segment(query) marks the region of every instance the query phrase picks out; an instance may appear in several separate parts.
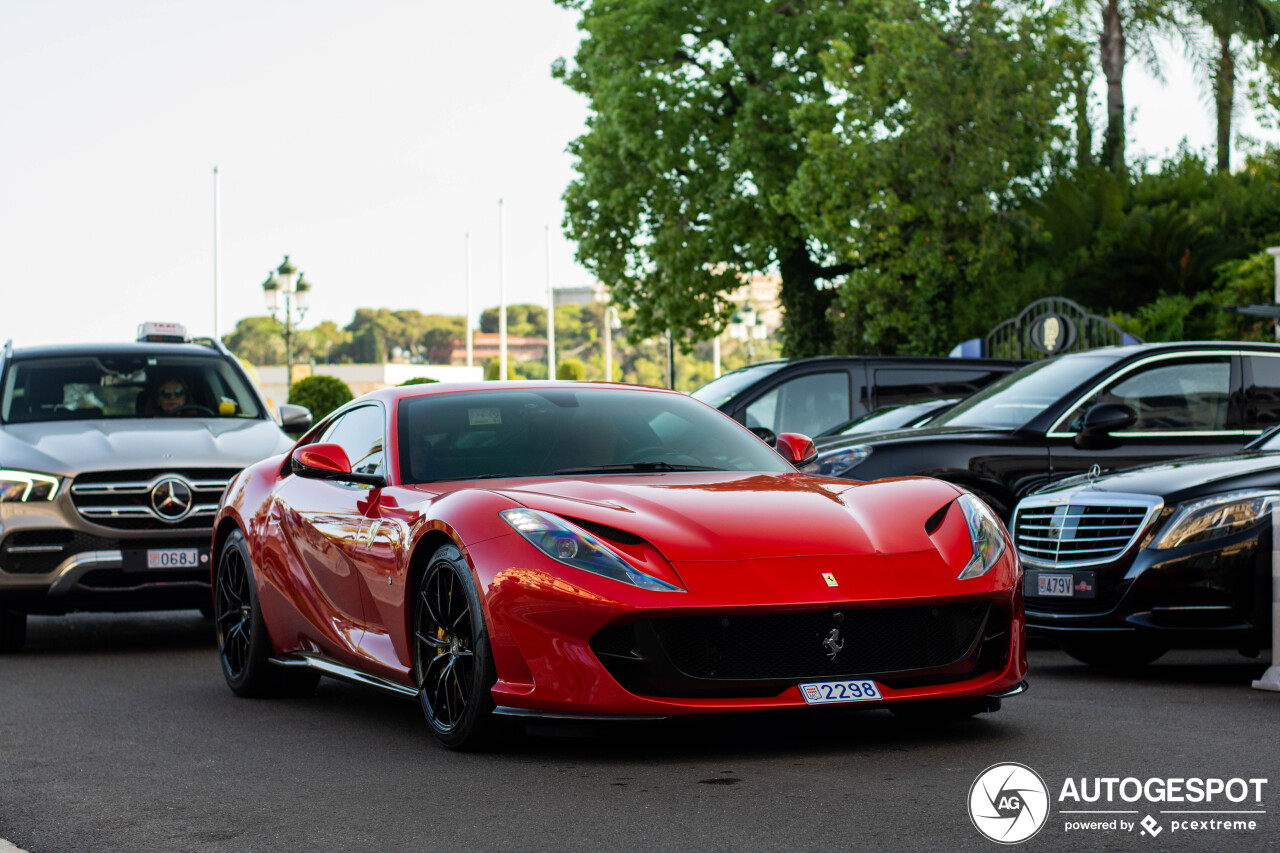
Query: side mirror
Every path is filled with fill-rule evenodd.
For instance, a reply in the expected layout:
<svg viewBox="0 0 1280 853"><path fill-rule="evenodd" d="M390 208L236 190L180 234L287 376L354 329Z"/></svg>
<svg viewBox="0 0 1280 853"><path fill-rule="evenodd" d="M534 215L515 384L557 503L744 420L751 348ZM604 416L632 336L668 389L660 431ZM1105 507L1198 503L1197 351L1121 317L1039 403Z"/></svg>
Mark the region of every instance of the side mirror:
<svg viewBox="0 0 1280 853"><path fill-rule="evenodd" d="M815 445L810 437L797 433L782 433L777 438L777 450L783 458L797 467L805 465L813 461L818 455Z"/></svg>
<svg viewBox="0 0 1280 853"><path fill-rule="evenodd" d="M280 409L282 427L286 432L301 433L309 429L313 423L312 413L305 407L293 404L281 404Z"/></svg>
<svg viewBox="0 0 1280 853"><path fill-rule="evenodd" d="M340 445L329 443L303 445L294 450L290 458L290 470L296 475L304 478L363 484L378 487L386 486L385 478L381 475L352 472L348 457Z"/></svg>
<svg viewBox="0 0 1280 853"><path fill-rule="evenodd" d="M1084 417L1082 427L1076 438L1076 445L1083 449L1102 449L1116 446L1118 443L1109 433L1129 428L1137 421L1137 416L1133 409L1125 405L1116 403L1099 403L1088 410Z"/></svg>
<svg viewBox="0 0 1280 853"><path fill-rule="evenodd" d="M776 447L778 438L776 434L771 430L765 427L750 427L747 429L771 447Z"/></svg>

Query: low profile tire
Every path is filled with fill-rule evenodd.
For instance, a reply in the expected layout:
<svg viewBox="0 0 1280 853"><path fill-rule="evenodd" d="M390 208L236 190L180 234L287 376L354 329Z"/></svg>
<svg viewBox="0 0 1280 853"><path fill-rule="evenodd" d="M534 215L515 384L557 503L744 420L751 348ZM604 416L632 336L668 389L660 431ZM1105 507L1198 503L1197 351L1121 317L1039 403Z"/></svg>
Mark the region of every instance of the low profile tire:
<svg viewBox="0 0 1280 853"><path fill-rule="evenodd" d="M945 723L963 720L993 709L990 700L984 699L942 700L911 702L890 705L890 711L899 718L914 723Z"/></svg>
<svg viewBox="0 0 1280 853"><path fill-rule="evenodd" d="M1139 669L1153 662L1163 655L1168 649L1152 642L1134 638L1125 637L1107 640L1068 642L1062 644L1063 651L1075 659L1098 669L1115 672L1124 672Z"/></svg>
<svg viewBox="0 0 1280 853"><path fill-rule="evenodd" d="M19 612L0 608L0 653L17 653L21 651L25 643L27 623L27 613Z"/></svg>
<svg viewBox="0 0 1280 853"><path fill-rule="evenodd" d="M228 685L235 694L246 697L305 695L313 691L318 681L318 674L305 670L292 670L274 666L269 662L273 649L260 609L249 551L242 533L237 529L228 537L219 556L214 587L214 614L221 668Z"/></svg>
<svg viewBox="0 0 1280 853"><path fill-rule="evenodd" d="M495 706L491 692L497 677L481 603L469 567L456 547L447 544L434 553L416 588L412 611L415 683L419 686L419 698L427 721L437 739L449 749L472 751L494 747L513 731L510 725L493 714Z"/></svg>

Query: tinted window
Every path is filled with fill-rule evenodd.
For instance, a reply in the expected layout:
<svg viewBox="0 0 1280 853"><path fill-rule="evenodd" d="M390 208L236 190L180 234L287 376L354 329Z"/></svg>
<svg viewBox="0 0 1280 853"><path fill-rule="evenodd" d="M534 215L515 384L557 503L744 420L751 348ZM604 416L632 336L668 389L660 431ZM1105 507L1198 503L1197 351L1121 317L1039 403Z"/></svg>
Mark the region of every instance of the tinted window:
<svg viewBox="0 0 1280 853"><path fill-rule="evenodd" d="M4 422L15 423L108 418L175 417L261 418L257 402L239 373L223 358L148 355L144 353L103 356L55 356L15 360L5 374L1 412Z"/></svg>
<svg viewBox="0 0 1280 853"><path fill-rule="evenodd" d="M753 366L728 373L706 384L690 395L714 408L720 408L746 389L785 366L784 361Z"/></svg>
<svg viewBox="0 0 1280 853"><path fill-rule="evenodd" d="M1253 356L1249 358L1252 370L1253 386L1250 392L1251 405L1254 411L1255 425L1267 427L1280 423L1280 357Z"/></svg>
<svg viewBox="0 0 1280 853"><path fill-rule="evenodd" d="M997 381L962 402L930 423L930 426L965 426L1016 429L1023 426L1061 398L1115 361L1117 356L1087 355L1064 357L1035 363Z"/></svg>
<svg viewBox="0 0 1280 853"><path fill-rule="evenodd" d="M783 472L793 470L772 449L722 415L685 395L628 390L551 388L544 390L511 389L470 393L430 394L403 399L399 404L401 480L412 483L492 477L550 476L559 471L635 465L637 471L654 470L654 463L733 471Z"/></svg>
<svg viewBox="0 0 1280 853"><path fill-rule="evenodd" d="M1074 410L1068 420L1070 430L1080 430L1087 409L1099 403L1117 403L1127 406L1137 414L1137 421L1127 431L1200 431L1223 429L1227 424L1231 386L1231 369L1229 357L1220 357L1206 360L1157 363L1121 377L1085 401Z"/></svg>
<svg viewBox="0 0 1280 853"><path fill-rule="evenodd" d="M814 436L851 418L850 382L847 371L841 371L807 374L785 381L748 405L745 411L747 427L765 427L776 433L791 432Z"/></svg>
<svg viewBox="0 0 1280 853"><path fill-rule="evenodd" d="M357 408L345 413L330 424L319 439L319 443L335 443L342 447L350 461L352 471L358 473L382 474L385 459L384 436L384 417L382 408L373 404Z"/></svg>
<svg viewBox="0 0 1280 853"><path fill-rule="evenodd" d="M970 395L989 383L992 377L992 371L973 369L960 370L943 367L933 368L881 368L874 371L874 380L876 407L895 405L925 399L952 396L962 397Z"/></svg>

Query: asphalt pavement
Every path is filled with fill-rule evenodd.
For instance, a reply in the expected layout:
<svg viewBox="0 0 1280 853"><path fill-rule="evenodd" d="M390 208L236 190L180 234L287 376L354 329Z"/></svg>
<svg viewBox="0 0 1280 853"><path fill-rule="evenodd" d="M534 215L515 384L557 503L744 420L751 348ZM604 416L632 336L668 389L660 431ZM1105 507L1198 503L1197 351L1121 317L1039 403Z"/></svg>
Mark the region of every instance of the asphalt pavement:
<svg viewBox="0 0 1280 853"><path fill-rule="evenodd" d="M542 730L501 754L453 754L434 743L415 703L326 679L307 700L245 700L231 695L218 670L211 623L194 613L32 617L27 651L0 659L0 838L32 853L76 851L556 850L1002 850L982 835L968 805L977 780L992 765L1017 762L1037 773L1047 789L1048 811L1003 802L1004 827L1035 819L1043 828L1016 848L1028 850L1279 850L1280 695L1249 689L1266 665L1228 652L1177 652L1135 677L1100 674L1051 649L1032 650L1031 691L1008 701L1001 712L950 725L913 726L880 709L732 716L652 724ZM1157 794L1173 779L1263 780L1237 803L1220 794L1210 803L1063 801L1068 782L1086 790L1099 779L1135 780ZM1222 820L1254 821L1254 829L1213 829ZM1174 811L1226 811L1231 815L1177 815ZM1125 814L1067 814L1101 809Z"/></svg>

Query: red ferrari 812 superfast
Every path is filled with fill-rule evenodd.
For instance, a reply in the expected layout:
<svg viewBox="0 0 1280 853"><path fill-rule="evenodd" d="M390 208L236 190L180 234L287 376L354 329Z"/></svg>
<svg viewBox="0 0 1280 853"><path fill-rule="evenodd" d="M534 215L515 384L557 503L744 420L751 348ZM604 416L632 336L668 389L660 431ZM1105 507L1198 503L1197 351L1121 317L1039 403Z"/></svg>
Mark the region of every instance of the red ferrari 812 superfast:
<svg viewBox="0 0 1280 853"><path fill-rule="evenodd" d="M862 703L921 718L966 716L999 708L1000 699L1024 690L1026 666L1020 564L1003 525L985 504L951 483L919 477L861 483L799 473L814 445L801 435L760 436L685 394L622 385L531 382L421 385L372 392L334 412L304 436L289 454L252 465L231 481L216 516L212 568L219 653L224 676L237 695L309 693L323 674L418 698L436 738L451 748L489 745L526 718L637 720L683 715Z"/></svg>

